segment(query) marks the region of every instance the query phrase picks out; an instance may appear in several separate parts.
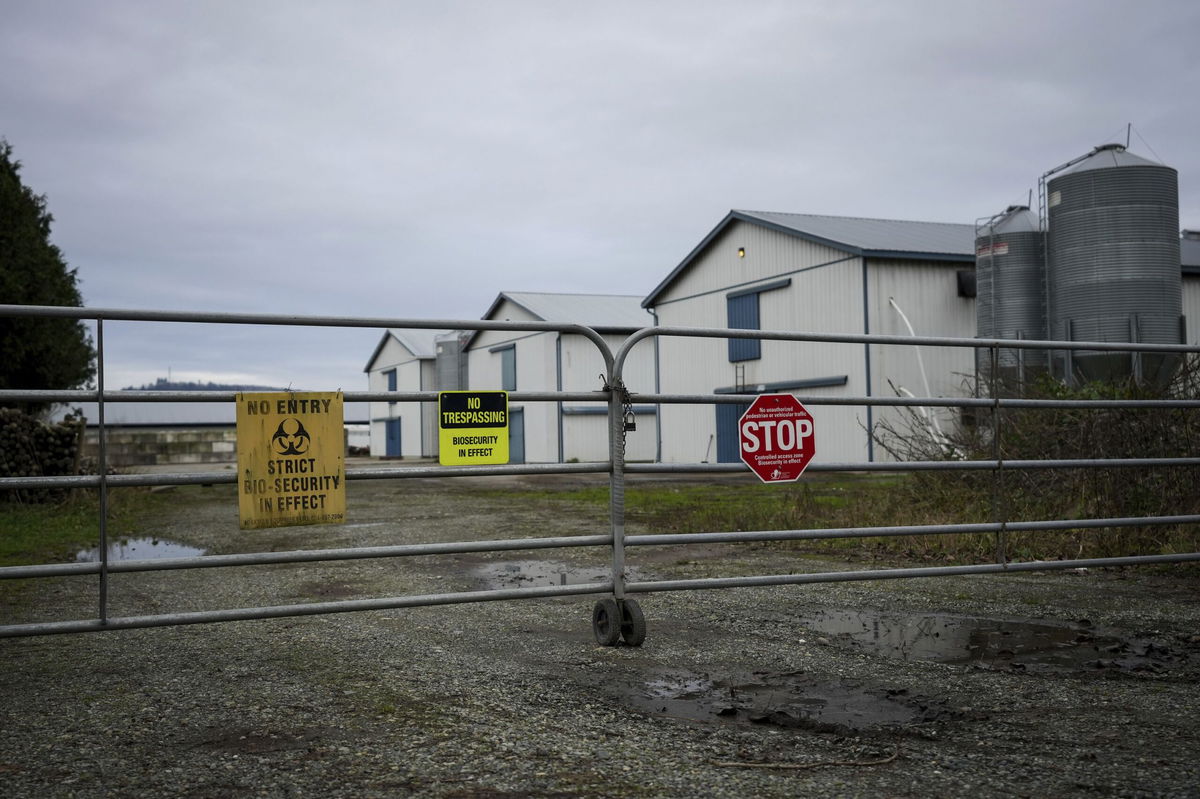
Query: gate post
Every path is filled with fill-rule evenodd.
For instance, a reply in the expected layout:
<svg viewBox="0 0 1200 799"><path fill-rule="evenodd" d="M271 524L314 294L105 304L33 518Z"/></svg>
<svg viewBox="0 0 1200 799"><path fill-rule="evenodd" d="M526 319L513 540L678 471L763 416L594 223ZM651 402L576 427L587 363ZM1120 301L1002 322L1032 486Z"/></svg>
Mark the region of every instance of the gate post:
<svg viewBox="0 0 1200 799"><path fill-rule="evenodd" d="M610 456L610 519L612 538L612 577L614 598L622 602L625 597L624 510L625 494L624 479L625 437L623 411L624 385L619 377L612 377L606 387L610 394L608 411Z"/></svg>
<svg viewBox="0 0 1200 799"><path fill-rule="evenodd" d="M998 372L1000 364L998 346L993 344L990 350L991 374L993 457L996 463L996 468L993 474L992 505L993 519L1001 524L996 534L996 561L1007 569L1007 514L1005 496L1003 450L1001 445L1002 419L1000 405Z"/></svg>
<svg viewBox="0 0 1200 799"><path fill-rule="evenodd" d="M97 326L97 422L98 463L97 470L99 481L98 493L99 507L98 511L99 549L98 619L101 625L107 624L108 620L107 608L109 575L107 526L108 518L108 469L106 439L107 433L105 422L105 391L104 370L105 372L103 317L99 315L96 320Z"/></svg>

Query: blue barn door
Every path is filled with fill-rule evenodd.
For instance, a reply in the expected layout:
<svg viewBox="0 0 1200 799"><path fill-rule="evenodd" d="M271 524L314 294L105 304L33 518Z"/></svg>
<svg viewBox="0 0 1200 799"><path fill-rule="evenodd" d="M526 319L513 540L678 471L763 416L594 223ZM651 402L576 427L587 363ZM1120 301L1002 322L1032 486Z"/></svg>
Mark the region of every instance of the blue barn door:
<svg viewBox="0 0 1200 799"><path fill-rule="evenodd" d="M741 417L749 407L749 404L716 404L717 456L717 462L740 462L740 446L738 428L738 423Z"/></svg>
<svg viewBox="0 0 1200 799"><path fill-rule="evenodd" d="M385 456L390 457L400 457L402 453L401 446L401 420L397 418L395 419L389 419L385 421Z"/></svg>

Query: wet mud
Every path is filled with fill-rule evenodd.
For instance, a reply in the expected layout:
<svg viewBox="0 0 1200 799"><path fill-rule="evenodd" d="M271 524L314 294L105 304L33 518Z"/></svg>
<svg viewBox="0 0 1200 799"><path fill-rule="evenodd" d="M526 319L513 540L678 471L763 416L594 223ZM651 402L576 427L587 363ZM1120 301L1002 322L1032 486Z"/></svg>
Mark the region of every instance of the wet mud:
<svg viewBox="0 0 1200 799"><path fill-rule="evenodd" d="M558 562L539 560L506 560L478 565L470 572L480 585L488 589L501 589L603 583L611 580L611 567L604 565L581 567ZM642 579L637 568L628 568L625 573L628 580Z"/></svg>
<svg viewBox="0 0 1200 799"><path fill-rule="evenodd" d="M1082 619L1070 623L1018 618L993 618L945 613L908 614L866 610L825 608L794 618L799 645L833 647L873 657L952 664L968 668L1059 676L1106 671L1115 678L1124 673L1153 676L1200 661L1200 645L1182 640L1175 645L1129 636ZM669 671L645 673L640 680L615 686L610 691L618 701L650 715L703 724L752 725L850 735L925 735L938 723L950 720L977 720L970 710L950 706L939 694L852 679L838 680L821 679L803 672L745 672L720 674ZM489 589L605 582L610 577L607 566L580 567L552 561L526 559L476 563L470 574Z"/></svg>
<svg viewBox="0 0 1200 799"><path fill-rule="evenodd" d="M1122 671L1159 673L1193 661L1199 654L1196 647L1181 641L1178 646L1163 645L1098 627L1085 619L1070 624L1022 619L995 619L947 614L893 614L848 610L823 610L797 621L813 633L813 642L842 646L897 659L964 664L980 668L1041 672L1067 672L1106 669Z"/></svg>
<svg viewBox="0 0 1200 799"><path fill-rule="evenodd" d="M772 726L842 734L885 733L889 734L920 733L923 725L959 717L959 713L935 698L910 693L907 689L889 688L852 680L836 681L818 680L801 671L784 673L762 672L736 674L726 677L678 672L657 675L643 684L629 687L622 699L644 712L688 721Z"/></svg>

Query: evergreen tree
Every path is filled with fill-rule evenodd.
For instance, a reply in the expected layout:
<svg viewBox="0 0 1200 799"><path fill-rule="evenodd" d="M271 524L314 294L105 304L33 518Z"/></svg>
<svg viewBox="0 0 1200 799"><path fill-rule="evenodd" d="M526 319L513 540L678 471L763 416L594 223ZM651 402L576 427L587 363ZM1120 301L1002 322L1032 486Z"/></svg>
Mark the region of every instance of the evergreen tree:
<svg viewBox="0 0 1200 799"><path fill-rule="evenodd" d="M0 304L78 306L82 304L74 269L68 268L59 249L50 242L52 217L46 209L46 197L36 195L20 181L20 162L13 160L11 147L6 140L0 138ZM95 373L93 362L95 354L90 335L82 321L64 318L0 317L0 389L71 389L86 385ZM46 404L30 403L11 403L31 412L43 409Z"/></svg>

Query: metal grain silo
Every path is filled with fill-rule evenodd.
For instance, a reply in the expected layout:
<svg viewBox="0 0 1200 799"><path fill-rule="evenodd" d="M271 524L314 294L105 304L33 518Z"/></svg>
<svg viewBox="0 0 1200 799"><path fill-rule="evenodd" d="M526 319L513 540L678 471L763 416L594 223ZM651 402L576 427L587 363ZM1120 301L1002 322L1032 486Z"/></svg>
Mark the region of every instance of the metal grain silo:
<svg viewBox="0 0 1200 799"><path fill-rule="evenodd" d="M1043 236L1038 218L1027 206L1012 206L977 226L975 245L976 249L977 334L979 338L1025 339L1044 339L1048 337L1046 326L1046 295ZM999 352L999 366L1005 370L1014 370L1022 379L1026 370L1045 366L1046 352L1038 350L1005 349ZM988 358L988 352L980 351L981 358Z"/></svg>
<svg viewBox="0 0 1200 799"><path fill-rule="evenodd" d="M1062 340L1176 344L1182 342L1182 299L1178 213L1178 181L1176 169L1130 154L1122 145L1108 144L1060 168L1045 184L1048 223L1047 240L1048 316L1050 337ZM1132 376L1156 380L1168 375L1175 359L1147 355L1136 357L1123 353L1075 351L1055 355L1055 371L1071 379L1110 380Z"/></svg>

